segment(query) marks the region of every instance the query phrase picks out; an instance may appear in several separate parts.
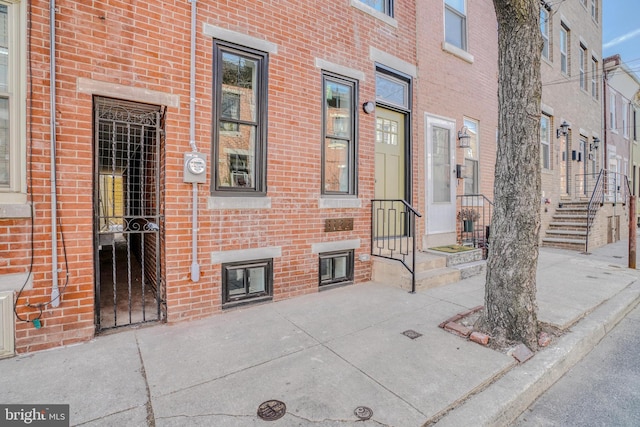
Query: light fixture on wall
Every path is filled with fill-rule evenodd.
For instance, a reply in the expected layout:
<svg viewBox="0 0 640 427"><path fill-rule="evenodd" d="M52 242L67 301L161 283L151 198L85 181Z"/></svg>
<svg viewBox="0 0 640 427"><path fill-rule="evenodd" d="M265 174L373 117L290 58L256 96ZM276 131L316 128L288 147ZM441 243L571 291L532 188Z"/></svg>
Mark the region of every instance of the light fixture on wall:
<svg viewBox="0 0 640 427"><path fill-rule="evenodd" d="M464 126L458 132L459 147L461 148L468 148L470 145L470 136L467 132L468 127Z"/></svg>
<svg viewBox="0 0 640 427"><path fill-rule="evenodd" d="M559 128L556 131L557 138L560 138L560 136L564 136L568 135L568 130L570 125L565 121L563 121Z"/></svg>
<svg viewBox="0 0 640 427"><path fill-rule="evenodd" d="M590 151L596 150L599 148L599 144L600 140L598 137L593 137L593 141L590 145Z"/></svg>
<svg viewBox="0 0 640 427"><path fill-rule="evenodd" d="M363 103L363 109L365 113L369 114L373 113L375 109L375 105L374 102L370 101L366 101L368 102Z"/></svg>

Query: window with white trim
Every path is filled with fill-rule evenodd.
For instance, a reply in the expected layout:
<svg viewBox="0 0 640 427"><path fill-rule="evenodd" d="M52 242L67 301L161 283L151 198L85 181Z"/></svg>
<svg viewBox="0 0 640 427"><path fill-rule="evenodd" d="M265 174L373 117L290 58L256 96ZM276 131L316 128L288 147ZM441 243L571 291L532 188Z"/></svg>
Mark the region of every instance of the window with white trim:
<svg viewBox="0 0 640 427"><path fill-rule="evenodd" d="M610 93L609 104L609 119L610 121L609 126L612 131L617 132L616 127L616 97L614 93Z"/></svg>
<svg viewBox="0 0 640 427"><path fill-rule="evenodd" d="M540 13L540 27L543 40L542 56L546 59L550 59L550 49L549 40L550 36L549 15L549 11L543 6L541 6Z"/></svg>
<svg viewBox="0 0 640 427"><path fill-rule="evenodd" d="M591 0L591 16L594 21L598 22L598 0Z"/></svg>
<svg viewBox="0 0 640 427"><path fill-rule="evenodd" d="M559 46L560 50L560 56L561 60L560 64L561 72L564 74L569 75L570 71L568 59L569 57L569 29L562 23L560 30L560 42Z"/></svg>
<svg viewBox="0 0 640 427"><path fill-rule="evenodd" d="M584 45L580 44L579 55L579 69L580 85L580 89L587 91L587 81L586 77L587 61L588 56L587 55L587 50Z"/></svg>
<svg viewBox="0 0 640 427"><path fill-rule="evenodd" d="M595 100L599 99L599 95L598 72L598 61L593 57L592 56L591 71L591 92L592 98L597 99Z"/></svg>
<svg viewBox="0 0 640 427"><path fill-rule="evenodd" d="M551 121L549 116L542 114L540 120L540 164L543 169L551 169L550 154L550 139L551 126L550 125Z"/></svg>
<svg viewBox="0 0 640 427"><path fill-rule="evenodd" d="M622 119L622 132L624 137L627 138L629 137L628 120L628 113L629 109L628 108L629 106L627 101L623 99L622 106L622 113L621 111Z"/></svg>
<svg viewBox="0 0 640 427"><path fill-rule="evenodd" d="M25 189L23 185L26 167L26 160L24 156L25 137L24 128L25 96L24 91L25 79L22 65L25 55L25 44L20 41L25 21L25 9L26 1L16 2L0 1L0 202L7 200L11 202L16 200L11 198L12 193L24 193Z"/></svg>
<svg viewBox="0 0 640 427"><path fill-rule="evenodd" d="M394 0L359 0L359 1L376 10L388 16L393 17L393 6Z"/></svg>
<svg viewBox="0 0 640 427"><path fill-rule="evenodd" d="M478 122L472 119L464 118L464 125L469 136L469 147L464 149L464 155L465 161L463 174L464 182L464 194L479 194L479 143Z"/></svg>
<svg viewBox="0 0 640 427"><path fill-rule="evenodd" d="M445 41L450 44L463 50L467 51L467 31L466 0L444 0L445 6Z"/></svg>

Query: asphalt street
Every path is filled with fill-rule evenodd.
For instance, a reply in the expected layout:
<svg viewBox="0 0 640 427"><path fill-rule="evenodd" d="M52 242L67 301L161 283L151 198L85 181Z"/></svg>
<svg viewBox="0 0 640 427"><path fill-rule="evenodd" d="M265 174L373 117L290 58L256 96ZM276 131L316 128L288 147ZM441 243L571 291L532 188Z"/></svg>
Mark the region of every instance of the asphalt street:
<svg viewBox="0 0 640 427"><path fill-rule="evenodd" d="M638 305L580 362L569 371L520 416L514 426L518 427L533 426L578 426L582 427L595 426L640 426L640 359L637 354L640 349L640 305Z"/></svg>

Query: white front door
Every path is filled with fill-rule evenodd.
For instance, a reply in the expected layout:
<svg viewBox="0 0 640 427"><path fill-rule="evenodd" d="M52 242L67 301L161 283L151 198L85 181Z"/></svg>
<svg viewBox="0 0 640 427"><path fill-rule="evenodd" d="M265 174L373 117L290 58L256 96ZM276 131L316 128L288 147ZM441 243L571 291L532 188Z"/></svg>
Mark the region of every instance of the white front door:
<svg viewBox="0 0 640 427"><path fill-rule="evenodd" d="M428 235L450 233L456 234L456 187L455 164L455 122L441 118L426 116L426 183L427 214L426 229Z"/></svg>

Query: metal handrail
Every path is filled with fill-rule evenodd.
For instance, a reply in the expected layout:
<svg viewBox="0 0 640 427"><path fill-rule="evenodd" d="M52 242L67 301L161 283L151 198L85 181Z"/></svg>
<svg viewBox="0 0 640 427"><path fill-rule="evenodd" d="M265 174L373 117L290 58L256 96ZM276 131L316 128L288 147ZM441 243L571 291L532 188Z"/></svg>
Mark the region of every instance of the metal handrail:
<svg viewBox="0 0 640 427"><path fill-rule="evenodd" d="M423 216L404 200L398 199L373 199L372 204L371 241L371 255L398 261L410 272L412 281L411 288L411 293L415 293L415 255L416 251L415 232L416 217Z"/></svg>
<svg viewBox="0 0 640 427"><path fill-rule="evenodd" d="M460 229L460 241L464 244L466 235L470 234L470 241L474 248L479 248L483 249L483 259L488 258L490 224L494 206L492 201L483 194L466 194L457 196L458 201L457 206L457 218L461 221L465 219L463 213L471 214L473 217L477 216L477 221L474 221L473 230L469 231L465 231L462 225Z"/></svg>
<svg viewBox="0 0 640 427"><path fill-rule="evenodd" d="M587 224L585 244L585 253L588 253L589 236L590 232L591 225L594 219L597 212L598 208L604 204L604 198L605 194L604 187L605 178L604 180L605 171L603 168L598 175L596 182L587 207Z"/></svg>

